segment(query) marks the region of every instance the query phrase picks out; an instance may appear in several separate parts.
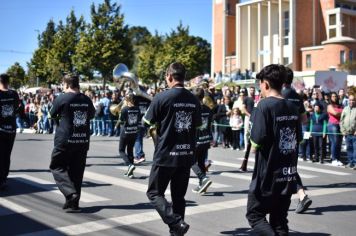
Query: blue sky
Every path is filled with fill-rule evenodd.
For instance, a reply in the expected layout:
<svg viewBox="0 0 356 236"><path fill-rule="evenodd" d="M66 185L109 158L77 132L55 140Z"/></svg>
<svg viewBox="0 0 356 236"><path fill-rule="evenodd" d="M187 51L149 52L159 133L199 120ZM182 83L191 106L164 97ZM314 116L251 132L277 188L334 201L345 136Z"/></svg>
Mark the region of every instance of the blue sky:
<svg viewBox="0 0 356 236"><path fill-rule="evenodd" d="M48 0L2 0L0 7L0 30L1 34L0 39L0 73L4 72L17 61L27 70L26 62L31 59L33 51L37 48L37 35L44 30L48 21L52 19L57 23L61 20L65 21L66 17L73 8L77 16L83 15L88 23L90 20L90 6L93 2L97 5L104 0L64 0L60 1ZM181 20L184 26L189 26L191 35L199 36L211 42L212 18L212 0L119 0L115 2L121 3L123 12L125 16L125 22L131 26L145 26L153 33L156 29L160 34L168 33L178 25Z"/></svg>

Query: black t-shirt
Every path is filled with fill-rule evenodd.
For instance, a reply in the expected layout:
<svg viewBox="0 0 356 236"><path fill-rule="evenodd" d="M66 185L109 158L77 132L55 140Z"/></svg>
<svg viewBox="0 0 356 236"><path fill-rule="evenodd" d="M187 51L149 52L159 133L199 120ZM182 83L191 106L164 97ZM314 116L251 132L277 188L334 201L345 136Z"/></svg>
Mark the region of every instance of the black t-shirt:
<svg viewBox="0 0 356 236"><path fill-rule="evenodd" d="M250 192L264 196L279 195L287 195L295 193L297 190L296 184L297 168L297 149L298 143L301 139L299 114L294 104L284 99L273 97L269 97L260 101L254 112L252 119L251 137L251 142L253 146L257 146L256 155L256 160L252 180L250 187Z"/></svg>
<svg viewBox="0 0 356 236"><path fill-rule="evenodd" d="M298 109L299 114L304 114L306 111L304 106L303 101L301 97L294 89L290 88L283 88L282 92L282 96L289 101L296 105Z"/></svg>
<svg viewBox="0 0 356 236"><path fill-rule="evenodd" d="M140 112L140 120L141 120L150 105L151 101L143 97L139 96L135 96L134 99L134 105L139 108Z"/></svg>
<svg viewBox="0 0 356 236"><path fill-rule="evenodd" d="M0 132L11 133L16 133L16 114L18 113L19 105L19 97L16 91L13 90L3 91L0 90Z"/></svg>
<svg viewBox="0 0 356 236"><path fill-rule="evenodd" d="M59 123L57 126L54 140L54 144L55 148L63 149L64 148L89 150L90 130L89 121L93 118L95 113L95 109L91 100L89 97L81 93L73 93L69 92L61 95L54 100L53 105L50 111L51 118L55 119L59 119Z"/></svg>
<svg viewBox="0 0 356 236"><path fill-rule="evenodd" d="M243 103L246 107L246 109L251 115L253 108L254 110L254 99L251 97L246 97L243 99Z"/></svg>
<svg viewBox="0 0 356 236"><path fill-rule="evenodd" d="M201 108L201 114L202 124L197 130L197 148L207 149L210 148L210 143L212 138L211 131L212 113L210 109L206 105L202 105Z"/></svg>
<svg viewBox="0 0 356 236"><path fill-rule="evenodd" d="M196 143L196 128L201 125L201 106L197 98L189 91L184 88L175 87L157 94L154 98L143 119L147 123L151 125L156 124L157 126L157 134L158 136L153 159L154 165L170 167L177 167L181 166L190 167L194 161L194 151Z"/></svg>
<svg viewBox="0 0 356 236"><path fill-rule="evenodd" d="M121 128L121 135L136 135L140 121L141 121L140 117L140 109L136 106L129 107L127 106L121 110L120 118Z"/></svg>

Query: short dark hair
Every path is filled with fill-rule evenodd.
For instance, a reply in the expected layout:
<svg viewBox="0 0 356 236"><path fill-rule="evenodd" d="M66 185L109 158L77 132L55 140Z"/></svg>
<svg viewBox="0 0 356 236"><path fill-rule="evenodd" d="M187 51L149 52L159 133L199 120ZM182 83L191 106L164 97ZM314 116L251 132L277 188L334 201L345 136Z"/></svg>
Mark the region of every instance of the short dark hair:
<svg viewBox="0 0 356 236"><path fill-rule="evenodd" d="M2 83L4 85L8 85L10 81L10 78L8 74L3 73L3 74L0 75L0 83Z"/></svg>
<svg viewBox="0 0 356 236"><path fill-rule="evenodd" d="M285 67L282 65L274 64L270 64L272 65L265 66L256 76L257 79L263 81L265 80L268 81L271 88L277 90L277 91L281 91L283 84L284 82L285 84L286 71Z"/></svg>
<svg viewBox="0 0 356 236"><path fill-rule="evenodd" d="M169 74L173 76L174 80L181 82L183 82L185 78L186 74L186 70L183 64L182 64L178 62L174 62L169 65L166 71L167 76Z"/></svg>
<svg viewBox="0 0 356 236"><path fill-rule="evenodd" d="M286 84L291 85L293 81L294 75L293 71L288 67L285 67L286 71L286 75L285 82Z"/></svg>
<svg viewBox="0 0 356 236"><path fill-rule="evenodd" d="M77 75L69 74L65 74L63 78L63 82L67 84L71 89L78 88L79 90L79 76Z"/></svg>
<svg viewBox="0 0 356 236"><path fill-rule="evenodd" d="M194 94L199 100L200 101L202 101L205 95L204 89L200 88L196 88L198 89L195 89Z"/></svg>

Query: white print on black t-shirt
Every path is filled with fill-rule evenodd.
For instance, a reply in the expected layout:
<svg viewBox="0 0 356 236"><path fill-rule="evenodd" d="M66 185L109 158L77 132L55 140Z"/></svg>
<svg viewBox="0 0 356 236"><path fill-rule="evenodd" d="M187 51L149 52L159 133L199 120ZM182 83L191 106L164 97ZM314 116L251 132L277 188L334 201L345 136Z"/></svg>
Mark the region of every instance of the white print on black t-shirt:
<svg viewBox="0 0 356 236"><path fill-rule="evenodd" d="M145 114L147 109L146 110L146 106L139 106L140 114Z"/></svg>
<svg viewBox="0 0 356 236"><path fill-rule="evenodd" d="M14 112L14 109L12 105L3 105L2 108L1 116L4 118L6 117L10 117L13 116Z"/></svg>
<svg viewBox="0 0 356 236"><path fill-rule="evenodd" d="M177 132L180 133L186 130L187 132L191 128L192 122L192 112L178 111L177 113L176 111L176 116L175 127Z"/></svg>
<svg viewBox="0 0 356 236"><path fill-rule="evenodd" d="M296 136L296 132L294 128L293 130L288 127L285 127L280 130L280 135L279 146L280 152L284 154L284 155L295 152L296 150L297 141Z"/></svg>
<svg viewBox="0 0 356 236"><path fill-rule="evenodd" d="M128 114L128 124L131 125L136 124L138 120L138 115L136 114Z"/></svg>
<svg viewBox="0 0 356 236"><path fill-rule="evenodd" d="M209 117L202 117L202 124L200 128L203 130L203 129L207 129L208 125Z"/></svg>
<svg viewBox="0 0 356 236"><path fill-rule="evenodd" d="M78 127L79 126L84 126L86 124L87 116L87 112L83 111L74 111L74 117L73 122L74 126Z"/></svg>

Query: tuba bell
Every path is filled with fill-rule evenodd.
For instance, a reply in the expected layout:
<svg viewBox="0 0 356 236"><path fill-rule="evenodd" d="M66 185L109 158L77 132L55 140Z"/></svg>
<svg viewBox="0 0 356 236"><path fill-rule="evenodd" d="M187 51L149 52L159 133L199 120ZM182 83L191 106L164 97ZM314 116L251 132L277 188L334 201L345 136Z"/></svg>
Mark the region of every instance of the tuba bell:
<svg viewBox="0 0 356 236"><path fill-rule="evenodd" d="M128 67L124 64L123 63L119 63L114 67L113 72L113 78L115 83L116 81L118 87L121 92L127 84L134 94L134 95L143 97L149 100L152 100L152 97L140 90L139 86L138 81L134 73L130 72L129 71ZM112 115L117 116L120 114L122 107L126 105L125 104L124 100L117 104L112 104L109 109Z"/></svg>

